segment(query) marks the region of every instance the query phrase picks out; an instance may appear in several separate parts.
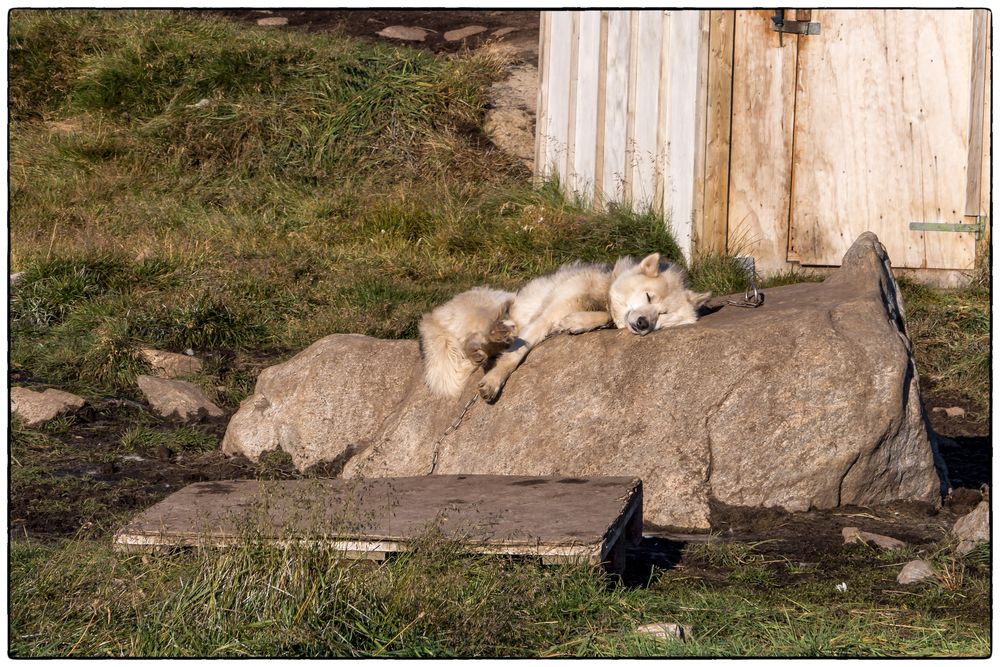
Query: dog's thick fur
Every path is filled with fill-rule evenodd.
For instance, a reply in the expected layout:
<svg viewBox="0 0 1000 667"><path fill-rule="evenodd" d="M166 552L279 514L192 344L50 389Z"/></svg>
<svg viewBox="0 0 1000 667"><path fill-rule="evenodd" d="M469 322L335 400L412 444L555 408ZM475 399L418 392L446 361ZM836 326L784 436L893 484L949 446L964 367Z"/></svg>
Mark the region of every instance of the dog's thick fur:
<svg viewBox="0 0 1000 667"><path fill-rule="evenodd" d="M483 287L478 287L459 294L423 317L419 325L420 343L426 383L435 394L457 398L471 374L489 358L500 354L514 339L513 323L505 319L515 293Z"/></svg>
<svg viewBox="0 0 1000 667"><path fill-rule="evenodd" d="M653 253L639 262L629 257L619 259L613 269L606 265L588 264L577 262L565 265L552 274L532 280L519 291L510 307L510 316L516 328L517 336L510 348L498 357L495 365L479 382L479 393L486 401L495 399L506 380L533 347L550 335L559 332L578 334L611 325L642 335L658 329L692 323L697 319L697 309L711 297L710 293L694 293L684 287L685 274L682 269L661 261L659 253Z"/></svg>
<svg viewBox="0 0 1000 667"><path fill-rule="evenodd" d="M639 261L629 257L620 258L614 266L574 262L560 267L556 272L532 280L516 294L485 288L477 288L460 294L425 316L419 324L426 382L435 394L458 396L469 376L489 358L499 355L493 368L487 372L479 384L480 396L493 401L507 379L533 347L550 335L560 332L578 334L612 325L642 336L657 329L691 323L697 319L697 309L709 299L710 293L699 294L685 289L685 271L662 260L657 252Z"/></svg>

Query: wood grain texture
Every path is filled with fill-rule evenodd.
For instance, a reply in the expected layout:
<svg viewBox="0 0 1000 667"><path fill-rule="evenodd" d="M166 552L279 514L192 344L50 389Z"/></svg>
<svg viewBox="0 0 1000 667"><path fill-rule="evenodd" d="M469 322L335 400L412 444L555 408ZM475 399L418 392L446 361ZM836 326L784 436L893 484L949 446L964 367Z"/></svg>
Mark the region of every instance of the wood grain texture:
<svg viewBox="0 0 1000 667"><path fill-rule="evenodd" d="M786 35L779 46L779 34L770 30L770 10L740 10L735 13L733 65L731 156L727 245L730 252L755 256L758 272L772 272L786 269L787 263L789 214L796 48L794 36Z"/></svg>
<svg viewBox="0 0 1000 667"><path fill-rule="evenodd" d="M972 74L973 11L890 10L816 10L813 18L822 24L822 38L800 37L795 115L794 174L791 221L795 248L803 265L839 265L845 251L862 231L875 230L896 267L972 269L974 258L974 235L949 232L911 232L910 221L962 223L966 200L969 153L970 85Z"/></svg>
<svg viewBox="0 0 1000 667"><path fill-rule="evenodd" d="M606 94L604 136L604 159L598 166L602 171L602 195L605 202L623 202L625 197L624 185L626 172L626 137L628 121L628 79L630 56L629 31L630 11L608 11L607 72L605 86Z"/></svg>
<svg viewBox="0 0 1000 667"><path fill-rule="evenodd" d="M577 80L575 99L575 128L573 144L573 158L570 171L570 184L573 192L587 202L593 199L595 184L599 89L600 85L599 49L592 48L600 43L601 23L601 12L595 11L578 12L578 40L576 76Z"/></svg>
<svg viewBox="0 0 1000 667"><path fill-rule="evenodd" d="M547 115L537 124L545 134L545 174L556 174L565 177L565 161L567 149L569 124L571 53L572 13L564 11L549 12L549 43L547 47L547 82L548 92Z"/></svg>
<svg viewBox="0 0 1000 667"><path fill-rule="evenodd" d="M982 178L981 166L984 142L984 126L987 43L987 10L974 10L973 15L972 58L972 70L970 98L969 140L967 184L965 210L965 216L980 216Z"/></svg>
<svg viewBox="0 0 1000 667"><path fill-rule="evenodd" d="M731 10L714 10L710 12L709 55L707 78L707 111L703 204L699 223L696 227L697 237L697 250L705 252L724 252L726 248L732 111L734 34L736 12Z"/></svg>
<svg viewBox="0 0 1000 667"><path fill-rule="evenodd" d="M597 92L595 128L594 189L593 187L594 203L597 208L603 208L605 204L603 191L604 181L605 140L606 122L607 92L608 42L608 32L609 16L607 11L600 11L598 62L598 87Z"/></svg>
<svg viewBox="0 0 1000 667"><path fill-rule="evenodd" d="M549 61L548 52L551 41L550 28L550 12L542 11L540 15L539 58L538 66L539 76L539 82L536 105L534 176L535 181L538 185L548 177L548 166L546 162L547 148L547 134L544 130L548 115L549 82L548 69Z"/></svg>
<svg viewBox="0 0 1000 667"><path fill-rule="evenodd" d="M638 61L639 11L629 11L628 16L628 50L629 54L628 63L626 117L626 123L624 145L625 157L623 185L623 203L631 207L633 200L635 173L635 133Z"/></svg>
<svg viewBox="0 0 1000 667"><path fill-rule="evenodd" d="M115 534L115 548L151 548L159 546L231 546L252 539L278 544L316 545L341 551L350 559L406 550L430 531L478 553L519 554L602 562L621 539L636 538L634 522L642 517L642 485L639 479L624 477L540 477L485 475L435 475L419 477L398 477L363 480L327 479L277 480L241 480L197 483L187 486L139 515Z"/></svg>
<svg viewBox="0 0 1000 667"><path fill-rule="evenodd" d="M562 181L564 192L572 197L574 193L575 183L575 159L577 140L576 131L577 109L579 86L579 34L580 12L570 12L571 29L569 37L569 58L567 123L565 161L560 172L563 176Z"/></svg>
<svg viewBox="0 0 1000 667"><path fill-rule="evenodd" d="M655 190L657 155L657 131L660 117L658 108L659 92L657 84L660 80L660 60L663 24L661 11L638 11L636 15L636 50L637 60L635 70L636 84L632 141L632 171L633 175L631 199L634 209L642 210L652 206Z"/></svg>
<svg viewBox="0 0 1000 667"><path fill-rule="evenodd" d="M987 36L984 83L985 81L984 102L984 134L981 171L980 210L983 215L989 215L991 211L991 186L992 182L991 159L992 118L991 107L992 77L992 24L991 13L986 12L987 27L986 32Z"/></svg>
<svg viewBox="0 0 1000 667"><path fill-rule="evenodd" d="M696 187L701 188L701 176L696 174L698 155L699 122L702 117L698 108L699 91L703 77L703 66L707 52L707 25L702 22L703 12L696 10L670 10L667 34L669 66L666 119L666 135L668 144L664 185L664 212L675 239L687 258L690 260L693 218Z"/></svg>

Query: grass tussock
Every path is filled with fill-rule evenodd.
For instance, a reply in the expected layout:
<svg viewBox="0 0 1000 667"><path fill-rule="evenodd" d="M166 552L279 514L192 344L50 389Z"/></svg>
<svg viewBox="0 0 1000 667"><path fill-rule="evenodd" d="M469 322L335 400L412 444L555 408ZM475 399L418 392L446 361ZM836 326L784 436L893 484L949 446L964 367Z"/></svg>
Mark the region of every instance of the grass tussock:
<svg viewBox="0 0 1000 667"><path fill-rule="evenodd" d="M937 565L952 579L915 588L902 598L891 595L894 574L864 553L851 553L831 570L799 569L777 587L785 562L765 559L751 547L716 544L692 550L686 568L654 572L649 587L624 588L585 566L544 567L530 560L463 555L455 545L427 536L413 548L382 563L337 560L328 550L302 547L276 549L249 538L242 546L224 550L184 550L158 556L113 554L106 543L77 539L55 544L23 541L12 544L11 655L18 656L337 656L342 657L555 656L884 656L983 655L989 652L989 634L979 629L974 615L988 612L989 571L972 560L941 556ZM661 641L633 633L636 626L653 622L679 622L696 628L689 642ZM727 584L740 587L736 598L719 581L696 576L698 564L712 562L724 570ZM833 584L843 581L847 589L838 593Z"/></svg>

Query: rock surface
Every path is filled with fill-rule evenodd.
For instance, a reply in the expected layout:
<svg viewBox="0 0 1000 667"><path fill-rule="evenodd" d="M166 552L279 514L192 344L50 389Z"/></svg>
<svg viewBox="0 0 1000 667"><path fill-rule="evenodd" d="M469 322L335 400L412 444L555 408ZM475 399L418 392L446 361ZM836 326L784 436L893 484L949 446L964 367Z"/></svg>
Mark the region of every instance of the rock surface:
<svg viewBox="0 0 1000 667"><path fill-rule="evenodd" d="M867 505L901 499L939 504L946 485L938 473L898 294L883 248L873 234L863 234L846 255L843 267L823 282L768 289L765 305L758 309L720 308L693 324L638 337L616 329L552 338L536 348L512 376L496 404L472 403L456 429L446 432L475 392L475 376L458 401L434 397L423 387L416 341L383 341L355 335L328 336L284 364L263 371L255 390L232 419L223 442L224 451L253 457L278 447L288 452L300 469L322 461L345 461L344 476L400 476L430 474L635 475L644 479L645 520L653 525L703 529L710 527L709 500L746 507L780 507L794 511L852 504Z"/></svg>
<svg viewBox="0 0 1000 667"><path fill-rule="evenodd" d="M650 635L657 638L662 639L686 641L693 639L693 633L692 626L675 623L653 623L637 627L635 633Z"/></svg>
<svg viewBox="0 0 1000 667"><path fill-rule="evenodd" d="M262 26L284 26L288 24L288 18L284 17L267 17L256 20L257 25Z"/></svg>
<svg viewBox="0 0 1000 667"><path fill-rule="evenodd" d="M219 407L212 403L200 388L190 382L140 375L137 379L137 383L154 412L164 417L178 419L184 421L194 421L210 418L222 417L224 413Z"/></svg>
<svg viewBox="0 0 1000 667"><path fill-rule="evenodd" d="M916 583L925 579L936 576L936 572L930 562L923 560L916 560L906 563L896 579L899 584L907 584Z"/></svg>
<svg viewBox="0 0 1000 667"><path fill-rule="evenodd" d="M202 368L202 361L196 357L148 348L142 348L139 353L150 366L157 377L166 378L171 378L198 373Z"/></svg>
<svg viewBox="0 0 1000 667"><path fill-rule="evenodd" d="M855 527L844 527L842 533L845 544L850 544L858 542L867 543L872 543L883 549L890 550L898 549L907 546L905 542L891 537L879 534L862 531Z"/></svg>
<svg viewBox="0 0 1000 667"><path fill-rule="evenodd" d="M429 32L423 28L394 25L385 28L375 33L383 37L402 40L403 41L414 41L423 42Z"/></svg>
<svg viewBox="0 0 1000 667"><path fill-rule="evenodd" d="M985 500L979 503L973 511L958 519L952 529L952 533L959 541L956 551L960 554L965 554L971 551L980 542L990 540L990 527L989 502Z"/></svg>
<svg viewBox="0 0 1000 667"><path fill-rule="evenodd" d="M65 391L54 389L48 389L41 392L22 387L11 387L10 392L10 409L12 413L21 419L26 426L31 427L40 425L62 415L75 412L84 406L86 402L83 398Z"/></svg>
<svg viewBox="0 0 1000 667"><path fill-rule="evenodd" d="M443 36L446 41L458 41L484 32L488 29L483 26L475 25L472 25L461 28L452 30L445 32Z"/></svg>

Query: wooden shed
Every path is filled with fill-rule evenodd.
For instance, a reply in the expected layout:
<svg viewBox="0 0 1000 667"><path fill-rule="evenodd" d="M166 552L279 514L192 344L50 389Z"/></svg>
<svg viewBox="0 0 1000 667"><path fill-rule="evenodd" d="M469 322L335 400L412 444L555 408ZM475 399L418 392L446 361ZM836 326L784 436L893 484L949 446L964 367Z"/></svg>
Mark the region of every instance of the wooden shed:
<svg viewBox="0 0 1000 667"><path fill-rule="evenodd" d="M761 273L804 267L833 267L861 231L873 230L885 244L895 267L917 270L923 278L942 284L957 283L974 267L977 238L990 212L990 13L986 10L823 9L819 10L720 10L552 11L542 13L535 175L558 176L566 191L598 206L613 202L662 211L686 254L716 250L753 256Z"/></svg>

